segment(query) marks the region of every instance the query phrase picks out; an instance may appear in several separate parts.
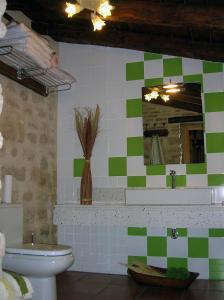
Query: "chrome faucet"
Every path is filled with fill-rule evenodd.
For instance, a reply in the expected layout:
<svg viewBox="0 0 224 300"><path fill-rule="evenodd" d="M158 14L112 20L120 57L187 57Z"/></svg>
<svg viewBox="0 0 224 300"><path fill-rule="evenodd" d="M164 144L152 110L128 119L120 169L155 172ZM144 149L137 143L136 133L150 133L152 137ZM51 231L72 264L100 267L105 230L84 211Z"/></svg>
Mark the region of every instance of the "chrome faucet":
<svg viewBox="0 0 224 300"><path fill-rule="evenodd" d="M171 185L172 189L175 189L176 187L176 171L174 170L170 170L171 181Z"/></svg>
<svg viewBox="0 0 224 300"><path fill-rule="evenodd" d="M171 228L171 238L173 239L177 239L178 237L178 232L176 228Z"/></svg>

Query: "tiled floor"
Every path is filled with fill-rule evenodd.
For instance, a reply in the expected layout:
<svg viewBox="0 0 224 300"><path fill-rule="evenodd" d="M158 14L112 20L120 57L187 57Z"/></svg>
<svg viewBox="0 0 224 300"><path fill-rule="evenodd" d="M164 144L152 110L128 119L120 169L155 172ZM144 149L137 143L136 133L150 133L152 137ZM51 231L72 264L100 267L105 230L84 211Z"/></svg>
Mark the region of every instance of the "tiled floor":
<svg viewBox="0 0 224 300"><path fill-rule="evenodd" d="M58 300L87 300L91 299L98 300L143 300L147 299L154 300L224 300L224 281L218 281L196 280L189 289L185 290L171 289L146 286L138 284L130 278L126 276L116 275L109 275L92 273L72 272L65 272L57 277Z"/></svg>

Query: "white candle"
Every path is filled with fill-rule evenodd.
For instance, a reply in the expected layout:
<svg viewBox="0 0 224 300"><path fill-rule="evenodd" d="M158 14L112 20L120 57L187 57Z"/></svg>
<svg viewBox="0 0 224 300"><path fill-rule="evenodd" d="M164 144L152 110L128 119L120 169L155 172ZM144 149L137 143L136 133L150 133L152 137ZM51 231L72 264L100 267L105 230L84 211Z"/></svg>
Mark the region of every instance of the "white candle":
<svg viewBox="0 0 224 300"><path fill-rule="evenodd" d="M4 176L3 191L3 203L11 203L12 197L12 175L6 175Z"/></svg>

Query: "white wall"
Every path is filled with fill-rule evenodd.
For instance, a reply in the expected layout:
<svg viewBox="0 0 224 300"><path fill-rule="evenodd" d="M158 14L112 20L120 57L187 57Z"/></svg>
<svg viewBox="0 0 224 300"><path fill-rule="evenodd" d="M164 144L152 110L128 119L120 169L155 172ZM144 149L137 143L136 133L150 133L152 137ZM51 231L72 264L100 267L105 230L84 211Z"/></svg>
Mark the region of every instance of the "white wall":
<svg viewBox="0 0 224 300"><path fill-rule="evenodd" d="M142 134L142 127L141 120L139 120L139 126L133 129L132 120L126 118L126 99L132 97L138 97L141 92L141 88L144 84L144 79L130 84L126 82L125 63L132 61L136 61L143 60L143 52L95 46L83 45L77 45L61 43L59 46L61 67L71 73L77 80L70 91L59 94L58 115L58 203L73 202L77 200L77 194L76 190L80 184L80 179L72 177L73 170L72 159L82 157L82 151L74 128L73 107L95 107L98 103L101 109L100 132L96 140L94 147L92 159L92 165L93 185L95 188L110 187L127 187L127 177L108 177L108 157L113 156L126 156L126 138L130 129L136 136Z"/></svg>

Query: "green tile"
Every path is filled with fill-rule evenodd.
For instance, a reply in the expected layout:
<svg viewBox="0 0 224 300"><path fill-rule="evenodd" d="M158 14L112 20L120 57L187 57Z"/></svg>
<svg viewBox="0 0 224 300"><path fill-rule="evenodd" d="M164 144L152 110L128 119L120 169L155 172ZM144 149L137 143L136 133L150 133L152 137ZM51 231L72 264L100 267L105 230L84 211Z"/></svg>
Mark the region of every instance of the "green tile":
<svg viewBox="0 0 224 300"><path fill-rule="evenodd" d="M175 76L183 75L182 74L182 59L180 58L171 58L167 59L164 59L163 62L164 73L164 77Z"/></svg>
<svg viewBox="0 0 224 300"><path fill-rule="evenodd" d="M220 272L224 272L224 259L209 259L209 267L210 271L214 272L216 271Z"/></svg>
<svg viewBox="0 0 224 300"><path fill-rule="evenodd" d="M128 137L127 140L127 155L130 156L143 156L144 152L144 142L143 137Z"/></svg>
<svg viewBox="0 0 224 300"><path fill-rule="evenodd" d="M186 237L187 235L187 228L176 228L177 232L178 232L178 236L182 237ZM169 238L172 234L171 235L172 231L172 228L167 228L167 236L169 236Z"/></svg>
<svg viewBox="0 0 224 300"><path fill-rule="evenodd" d="M212 280L224 280L224 272L209 272L209 279Z"/></svg>
<svg viewBox="0 0 224 300"><path fill-rule="evenodd" d="M202 74L197 74L193 75L184 75L183 78L184 83L200 83L201 85L201 92L203 92L203 78Z"/></svg>
<svg viewBox="0 0 224 300"><path fill-rule="evenodd" d="M149 60L162 59L162 54L160 54L149 52L145 52L144 55L144 60Z"/></svg>
<svg viewBox="0 0 224 300"><path fill-rule="evenodd" d="M167 238L165 237L148 237L147 240L147 255L150 256L157 256L166 257L167 255Z"/></svg>
<svg viewBox="0 0 224 300"><path fill-rule="evenodd" d="M195 237L192 237L188 238L188 256L194 258L208 258L208 238L201 238Z"/></svg>
<svg viewBox="0 0 224 300"><path fill-rule="evenodd" d="M129 63L126 64L126 80L128 81L133 80L137 80L144 79L144 63L142 60L141 62L137 62Z"/></svg>
<svg viewBox="0 0 224 300"><path fill-rule="evenodd" d="M224 132L219 132L215 133L207 133L206 136L206 145L207 153L220 153L224 152Z"/></svg>
<svg viewBox="0 0 224 300"><path fill-rule="evenodd" d="M128 176L127 181L128 188L129 187L146 187L146 176Z"/></svg>
<svg viewBox="0 0 224 300"><path fill-rule="evenodd" d="M73 176L76 177L81 177L82 175L83 170L84 166L84 164L85 160L83 159L74 159L73 162Z"/></svg>
<svg viewBox="0 0 224 300"><path fill-rule="evenodd" d="M209 237L224 237L224 228L209 228Z"/></svg>
<svg viewBox="0 0 224 300"><path fill-rule="evenodd" d="M128 235L131 236L146 236L147 234L147 228L145 227L128 227Z"/></svg>
<svg viewBox="0 0 224 300"><path fill-rule="evenodd" d="M146 174L149 175L165 175L166 173L166 166L164 165L147 165L146 168Z"/></svg>
<svg viewBox="0 0 224 300"><path fill-rule="evenodd" d="M205 112L215 112L224 111L224 92L217 92L215 93L205 93L204 96Z"/></svg>
<svg viewBox="0 0 224 300"><path fill-rule="evenodd" d="M177 175L176 178L176 187L185 187L186 185L186 175ZM172 179L170 175L167 175L166 178L166 183L167 187L171 187L172 185Z"/></svg>
<svg viewBox="0 0 224 300"><path fill-rule="evenodd" d="M109 176L127 176L127 158L125 157L110 157L109 160Z"/></svg>
<svg viewBox="0 0 224 300"><path fill-rule="evenodd" d="M214 280L223 280L224 278L224 260L222 259L209 259L209 279Z"/></svg>
<svg viewBox="0 0 224 300"><path fill-rule="evenodd" d="M149 79L145 79L145 87L151 87L161 85L163 85L163 78L151 78Z"/></svg>
<svg viewBox="0 0 224 300"><path fill-rule="evenodd" d="M138 98L139 99L127 99L126 104L126 114L127 118L143 117L142 116L142 99Z"/></svg>
<svg viewBox="0 0 224 300"><path fill-rule="evenodd" d="M223 67L222 63L207 61L203 61L203 73L208 73L221 72L223 71Z"/></svg>
<svg viewBox="0 0 224 300"><path fill-rule="evenodd" d="M167 267L184 268L188 269L188 263L187 258L180 258L172 257L168 257L167 260Z"/></svg>
<svg viewBox="0 0 224 300"><path fill-rule="evenodd" d="M186 173L189 174L206 174L207 172L207 164L205 163L195 163L193 164L187 164L186 167Z"/></svg>
<svg viewBox="0 0 224 300"><path fill-rule="evenodd" d="M208 174L208 186L223 186L224 184L224 174Z"/></svg>
<svg viewBox="0 0 224 300"><path fill-rule="evenodd" d="M142 263L147 264L147 256L128 256L128 265L132 265L133 263L138 262L138 261Z"/></svg>

